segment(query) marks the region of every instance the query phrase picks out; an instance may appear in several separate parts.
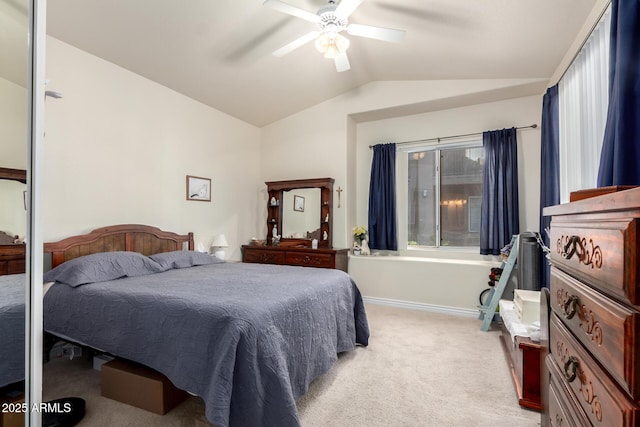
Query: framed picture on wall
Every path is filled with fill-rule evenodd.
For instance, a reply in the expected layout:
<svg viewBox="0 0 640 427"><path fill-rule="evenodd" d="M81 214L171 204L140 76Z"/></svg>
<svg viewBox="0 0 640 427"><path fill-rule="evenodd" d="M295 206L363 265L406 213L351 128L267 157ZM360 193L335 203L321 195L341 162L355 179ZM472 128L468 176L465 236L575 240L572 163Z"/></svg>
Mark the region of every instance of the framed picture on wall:
<svg viewBox="0 0 640 427"><path fill-rule="evenodd" d="M186 180L186 199L194 201L211 201L211 179L207 178L192 176L187 175Z"/></svg>
<svg viewBox="0 0 640 427"><path fill-rule="evenodd" d="M293 210L296 211L300 212L304 212L305 198L301 196L295 195L294 196L294 203Z"/></svg>

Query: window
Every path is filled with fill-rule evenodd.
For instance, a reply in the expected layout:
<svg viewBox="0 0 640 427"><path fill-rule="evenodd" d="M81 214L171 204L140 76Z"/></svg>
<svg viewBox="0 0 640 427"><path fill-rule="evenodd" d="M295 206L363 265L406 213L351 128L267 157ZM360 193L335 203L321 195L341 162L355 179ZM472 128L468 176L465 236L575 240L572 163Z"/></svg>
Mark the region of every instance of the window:
<svg viewBox="0 0 640 427"><path fill-rule="evenodd" d="M560 188L561 204L569 201L570 192L583 189L596 187L600 156L605 128L608 105L609 43L611 19L611 7L609 6L570 67L559 82L559 138Z"/></svg>
<svg viewBox="0 0 640 427"><path fill-rule="evenodd" d="M450 246L455 247L478 247L480 243L480 203L482 195L482 182L484 158L484 151L481 140L468 143L414 148L408 154L407 166L408 180L408 203L407 207L408 217L407 243L409 248Z"/></svg>

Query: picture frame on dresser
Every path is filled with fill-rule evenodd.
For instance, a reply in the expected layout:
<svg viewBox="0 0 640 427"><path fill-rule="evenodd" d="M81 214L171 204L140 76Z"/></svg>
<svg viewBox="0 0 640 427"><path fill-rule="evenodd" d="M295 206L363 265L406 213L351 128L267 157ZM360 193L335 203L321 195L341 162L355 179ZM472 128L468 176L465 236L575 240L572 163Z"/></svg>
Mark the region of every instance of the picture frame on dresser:
<svg viewBox="0 0 640 427"><path fill-rule="evenodd" d="M295 195L294 196L294 201L293 210L299 212L304 212L305 203L305 199L303 196Z"/></svg>

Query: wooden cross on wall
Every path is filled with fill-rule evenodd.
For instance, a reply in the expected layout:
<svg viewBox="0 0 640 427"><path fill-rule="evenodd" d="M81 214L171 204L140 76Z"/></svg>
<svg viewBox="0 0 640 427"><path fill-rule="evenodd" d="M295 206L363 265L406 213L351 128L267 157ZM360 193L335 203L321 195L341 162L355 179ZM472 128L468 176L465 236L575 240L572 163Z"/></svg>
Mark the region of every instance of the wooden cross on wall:
<svg viewBox="0 0 640 427"><path fill-rule="evenodd" d="M341 204L340 203L341 196L341 192L344 190L340 188L342 187L337 187L339 188L335 191L338 193L338 206L336 207L340 208Z"/></svg>

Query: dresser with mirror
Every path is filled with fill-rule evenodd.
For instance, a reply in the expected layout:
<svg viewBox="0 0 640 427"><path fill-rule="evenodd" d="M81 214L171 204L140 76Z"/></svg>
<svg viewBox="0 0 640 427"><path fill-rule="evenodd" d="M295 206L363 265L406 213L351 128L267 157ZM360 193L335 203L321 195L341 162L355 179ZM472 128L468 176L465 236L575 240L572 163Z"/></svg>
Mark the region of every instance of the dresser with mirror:
<svg viewBox="0 0 640 427"><path fill-rule="evenodd" d="M332 245L333 203L333 178L317 178L311 179L266 182L267 188L267 235L265 239L249 245L242 246L243 262L290 265L338 269L346 271L348 249L334 249Z"/></svg>

